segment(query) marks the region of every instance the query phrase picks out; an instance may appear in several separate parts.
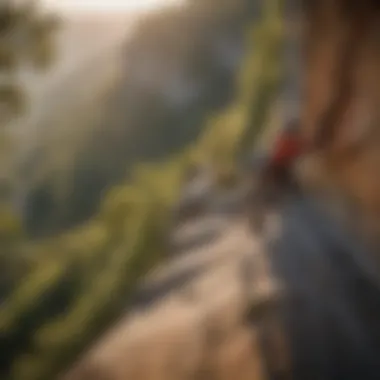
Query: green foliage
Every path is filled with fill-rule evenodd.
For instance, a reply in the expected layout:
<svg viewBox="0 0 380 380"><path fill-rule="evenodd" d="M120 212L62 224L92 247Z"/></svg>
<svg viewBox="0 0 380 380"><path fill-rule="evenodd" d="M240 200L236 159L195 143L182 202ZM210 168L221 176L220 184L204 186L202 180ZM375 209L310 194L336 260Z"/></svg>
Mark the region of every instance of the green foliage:
<svg viewBox="0 0 380 380"><path fill-rule="evenodd" d="M80 271L82 279L76 285L76 294L67 312L60 314L49 323L45 323L33 333L33 355L29 353L14 364L13 379L50 379L57 369L65 365L69 352L71 357L85 347L97 336L96 332L103 329L126 305L126 300L135 288L137 280L152 267L157 260L162 260L165 248L165 238L169 224L165 223L164 212L168 217L171 204L169 200L167 189L159 186L159 182L152 181L150 175L162 173L172 183L178 181L178 171L172 163L163 167L145 168L136 174L135 187L119 188L110 193L103 205L98 219L107 225L107 241L102 248L93 250L91 256L82 241L82 248L77 247L73 256L57 257L49 263L44 261L41 267L37 266L31 275L23 281L0 310L0 331L9 333L27 315L35 314L35 309L41 305L41 300L46 301L46 293L59 288L64 277L71 276L67 266L81 265ZM74 235L66 235L73 245ZM93 234L101 231L92 226ZM82 255L87 256L84 261Z"/></svg>
<svg viewBox="0 0 380 380"><path fill-rule="evenodd" d="M9 208L5 206L0 207L0 245L6 244L14 241L19 239L22 233L22 227L18 218L15 217L15 216Z"/></svg>
<svg viewBox="0 0 380 380"><path fill-rule="evenodd" d="M280 63L282 58L283 36L282 0L264 2L265 6L264 11L267 16L266 20L259 26L255 34L251 36L252 45L256 47L256 52L248 57L246 66L242 73L241 81L247 83L254 83L253 86L243 86L242 97L242 102L247 106L246 122L246 126L241 137L241 145L238 149L242 152L252 149L253 145L264 130L267 124L272 105L276 99L282 76L282 66Z"/></svg>
<svg viewBox="0 0 380 380"><path fill-rule="evenodd" d="M199 149L204 153L198 153L198 156L203 154L203 159L212 165L221 183L236 176L237 159L252 149L258 138L266 127L271 110L271 106L276 98L281 78L281 63L282 44L281 1L274 0L265 2L264 12L265 16L260 23L253 25L248 32L247 40L248 50L238 80L239 85L236 98L226 110L213 116L209 120L208 125L199 145Z"/></svg>
<svg viewBox="0 0 380 380"><path fill-rule="evenodd" d="M125 307L129 296L135 288L137 281L158 261L163 259L166 248L166 238L170 224L171 210L179 194L187 159L181 158L154 165L144 165L136 170L131 184L113 189L104 200L96 220L81 228L42 244L39 249L39 258L28 275L13 288L0 307L0 334L11 336L21 329L27 328L32 341L32 348L15 362L12 371L11 379L51 379L58 369L63 367L95 338ZM70 297L54 316L49 310L54 297L64 301L65 297L59 294L68 291L68 284L75 285L75 296ZM54 254L43 251L55 248ZM49 315L48 321L44 318Z"/></svg>

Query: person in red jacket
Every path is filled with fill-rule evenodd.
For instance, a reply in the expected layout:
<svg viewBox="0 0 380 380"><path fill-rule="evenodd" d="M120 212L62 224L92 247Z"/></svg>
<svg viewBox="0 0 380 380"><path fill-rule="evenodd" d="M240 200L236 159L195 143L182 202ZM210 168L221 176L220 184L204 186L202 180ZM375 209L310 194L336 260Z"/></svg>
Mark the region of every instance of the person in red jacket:
<svg viewBox="0 0 380 380"><path fill-rule="evenodd" d="M268 166L277 170L286 170L291 167L294 162L303 152L305 148L300 135L299 130L299 125L297 121L291 121L286 127L279 135L274 144L273 149L269 157Z"/></svg>
<svg viewBox="0 0 380 380"><path fill-rule="evenodd" d="M287 124L283 130L278 135L268 155L265 163L260 174L263 180L263 186L267 188L268 193L272 193L272 189L277 191L288 185L293 180L292 169L294 164L299 157L303 154L306 149L305 145L300 134L298 121L293 120Z"/></svg>
<svg viewBox="0 0 380 380"><path fill-rule="evenodd" d="M274 205L284 192L292 190L293 177L292 172L293 165L305 150L305 146L300 135L298 121L290 121L278 135L270 151L265 154L265 157L260 157L259 164L255 166L254 180L255 184L251 197L251 202L250 218L256 229L261 228L263 221L263 215Z"/></svg>

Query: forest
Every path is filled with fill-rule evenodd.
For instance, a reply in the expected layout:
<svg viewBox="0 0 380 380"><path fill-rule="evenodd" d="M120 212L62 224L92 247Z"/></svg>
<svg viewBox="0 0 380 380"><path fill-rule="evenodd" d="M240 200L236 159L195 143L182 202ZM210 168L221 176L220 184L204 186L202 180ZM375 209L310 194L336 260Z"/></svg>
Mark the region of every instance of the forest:
<svg viewBox="0 0 380 380"><path fill-rule="evenodd" d="M125 46L125 76L107 98L104 116L95 126L91 137L73 153L75 161L66 171L64 191L57 191L57 185L62 183L59 171L48 171L34 183L29 191L25 208L17 209L12 200L12 174L4 167L2 181L0 224L0 296L0 378L12 380L51 380L67 367L124 312L139 280L157 264L165 260L168 233L173 224L174 213L185 187L195 173L207 169L212 175L214 188L229 186L247 176L243 164L268 129L278 122L274 117L282 75L281 54L283 43L282 5L280 0L253 3L246 0L192 0L185 6L146 16ZM6 80L0 84L0 97L2 114L1 147L1 163L6 163L15 147L7 126L8 120L21 112L29 97L17 80L17 72L22 65L31 65L33 70L43 70L49 65L54 65L54 37L60 24L58 18L39 14L37 2L17 7L4 1L0 9L0 67ZM159 76L160 82L145 83L138 75L144 63L167 69L167 75ZM177 90L178 82L185 83L187 91Z"/></svg>

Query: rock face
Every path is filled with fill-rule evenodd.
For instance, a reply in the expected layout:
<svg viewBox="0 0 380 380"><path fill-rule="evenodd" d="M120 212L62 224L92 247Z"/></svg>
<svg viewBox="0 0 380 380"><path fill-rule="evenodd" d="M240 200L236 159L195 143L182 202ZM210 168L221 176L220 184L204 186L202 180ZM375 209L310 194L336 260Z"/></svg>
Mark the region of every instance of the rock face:
<svg viewBox="0 0 380 380"><path fill-rule="evenodd" d="M68 373L64 376L62 380L161 380L210 379L231 380L260 379L264 377L258 346L257 332L246 323L247 308L251 289L269 290L259 276L255 276L255 284L250 284L245 280L253 277L246 275L251 269L265 277L265 263L257 252L261 252L258 241L251 234L246 220L241 216L220 214L214 211L214 215L202 216L179 227L176 232L176 239L182 241L184 251L151 275L143 285L140 296L146 302L137 302L132 314L125 317ZM192 274L181 283L173 283L160 293L157 289L165 282L170 284L170 278L186 272ZM206 218L210 229L215 224L214 236L202 240ZM198 243L189 244L188 240L193 241L198 233ZM149 297L146 293L152 291L157 293Z"/></svg>

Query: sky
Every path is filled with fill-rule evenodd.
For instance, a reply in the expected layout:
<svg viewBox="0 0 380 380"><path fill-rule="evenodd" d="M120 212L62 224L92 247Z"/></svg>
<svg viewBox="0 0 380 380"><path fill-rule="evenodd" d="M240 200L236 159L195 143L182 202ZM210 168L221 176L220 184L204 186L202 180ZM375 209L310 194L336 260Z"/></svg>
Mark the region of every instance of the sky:
<svg viewBox="0 0 380 380"><path fill-rule="evenodd" d="M164 6L183 2L183 0L42 0L43 4L50 9L56 9L62 12L76 12L89 11L93 12L112 11L137 11L157 9Z"/></svg>

